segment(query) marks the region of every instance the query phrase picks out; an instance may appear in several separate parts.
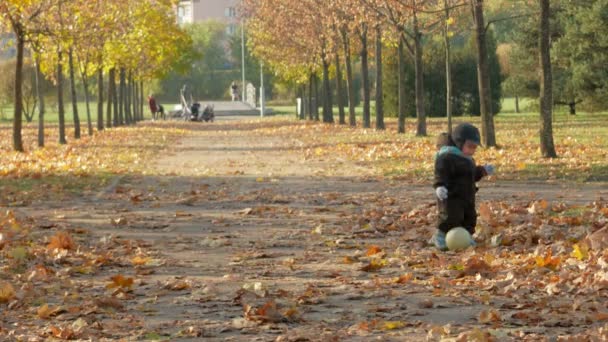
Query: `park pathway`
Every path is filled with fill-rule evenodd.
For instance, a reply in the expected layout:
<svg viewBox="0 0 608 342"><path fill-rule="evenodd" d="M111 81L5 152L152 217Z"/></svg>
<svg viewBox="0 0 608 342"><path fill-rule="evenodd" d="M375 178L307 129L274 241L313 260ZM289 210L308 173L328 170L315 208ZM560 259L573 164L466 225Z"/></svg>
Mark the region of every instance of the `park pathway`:
<svg viewBox="0 0 608 342"><path fill-rule="evenodd" d="M154 267L135 274L125 267L125 275L136 277L132 300L126 310L143 335L169 340L248 341L319 341L342 340L365 341L376 337L382 340L422 340L431 330L444 329L448 323L455 332L477 326L479 313L491 307L470 297L437 290L449 282L450 274L418 272L425 262L432 264L451 257L439 254L425 245L434 220L433 198L429 186L373 177L361 166L340 160L341 176L326 176L323 170L339 167L329 162L307 160L292 137L259 135L257 129L262 124L235 117L220 117L204 130L159 153L156 168L159 174L143 176L126 176L98 195L62 210L62 224L90 228L100 239L115 238L137 240ZM488 183L481 188L480 200L502 199L522 203L540 198L559 198L563 201L587 202L602 194L589 187L546 184ZM374 264L368 254L371 245L387 255L387 264Z"/></svg>

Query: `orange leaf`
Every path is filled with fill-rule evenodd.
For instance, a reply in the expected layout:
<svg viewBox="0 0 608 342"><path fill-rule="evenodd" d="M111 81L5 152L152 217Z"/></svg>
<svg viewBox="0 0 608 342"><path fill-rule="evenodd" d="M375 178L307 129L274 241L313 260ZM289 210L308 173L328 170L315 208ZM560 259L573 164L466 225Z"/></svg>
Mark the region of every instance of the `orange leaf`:
<svg viewBox="0 0 608 342"><path fill-rule="evenodd" d="M0 281L0 303L6 303L13 299L15 296L15 291L13 287L10 283L1 283Z"/></svg>
<svg viewBox="0 0 608 342"><path fill-rule="evenodd" d="M596 321L603 321L608 320L608 313L604 312L598 312L594 314L593 313L592 318Z"/></svg>
<svg viewBox="0 0 608 342"><path fill-rule="evenodd" d="M60 339L67 340L74 339L75 335L74 331L70 328L69 327L59 328L51 325L50 329L53 336Z"/></svg>
<svg viewBox="0 0 608 342"><path fill-rule="evenodd" d="M499 313L495 310L491 309L489 310L485 310L479 313L479 321L482 323L487 323L498 322L502 320Z"/></svg>
<svg viewBox="0 0 608 342"><path fill-rule="evenodd" d="M382 250L380 247L373 245L369 247L366 254L367 256L371 256L379 253L383 251Z"/></svg>
<svg viewBox="0 0 608 342"><path fill-rule="evenodd" d="M355 262L356 262L355 258L354 258L350 256L345 256L343 259L344 264L351 264Z"/></svg>
<svg viewBox="0 0 608 342"><path fill-rule="evenodd" d="M110 288L125 288L129 289L133 286L133 282L134 282L133 278L125 278L125 277L121 275L117 275L112 277L111 276L112 283L109 284L105 287Z"/></svg>
<svg viewBox="0 0 608 342"><path fill-rule="evenodd" d="M47 249L52 250L58 249L71 250L75 248L75 244L72 238L68 233L62 231L58 231L52 238L47 246Z"/></svg>
<svg viewBox="0 0 608 342"><path fill-rule="evenodd" d="M402 284L408 283L412 278L413 280L413 275L412 273L409 273L402 275L396 279L395 283Z"/></svg>
<svg viewBox="0 0 608 342"><path fill-rule="evenodd" d="M549 249L544 257L542 256L538 256L535 258L536 264L539 267L544 267L548 268L552 270L556 270L559 266L561 262L561 258L559 257L552 257L552 253Z"/></svg>

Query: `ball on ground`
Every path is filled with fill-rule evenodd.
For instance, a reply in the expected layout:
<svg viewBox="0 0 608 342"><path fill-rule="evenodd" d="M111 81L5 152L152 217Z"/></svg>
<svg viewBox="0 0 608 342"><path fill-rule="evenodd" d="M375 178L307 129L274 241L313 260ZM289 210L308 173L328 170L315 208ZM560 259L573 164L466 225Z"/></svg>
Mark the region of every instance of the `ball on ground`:
<svg viewBox="0 0 608 342"><path fill-rule="evenodd" d="M446 236L446 244L449 250L454 251L460 250L468 248L471 244L472 238L470 234L465 228L461 227L457 227L450 229Z"/></svg>

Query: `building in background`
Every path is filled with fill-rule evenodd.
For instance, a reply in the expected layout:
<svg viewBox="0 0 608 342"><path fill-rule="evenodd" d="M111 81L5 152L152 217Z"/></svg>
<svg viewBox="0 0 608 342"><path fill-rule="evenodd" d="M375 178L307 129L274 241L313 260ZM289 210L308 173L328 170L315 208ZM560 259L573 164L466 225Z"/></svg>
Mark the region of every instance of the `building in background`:
<svg viewBox="0 0 608 342"><path fill-rule="evenodd" d="M237 13L237 8L241 0L181 0L178 5L177 12L178 23L182 24L199 22L207 20L216 20L227 24L226 28L227 34L233 34L237 29L238 24Z"/></svg>
<svg viewBox="0 0 608 342"><path fill-rule="evenodd" d="M14 34L10 33L4 33L0 31L0 60L7 60L16 57L16 48L14 38Z"/></svg>

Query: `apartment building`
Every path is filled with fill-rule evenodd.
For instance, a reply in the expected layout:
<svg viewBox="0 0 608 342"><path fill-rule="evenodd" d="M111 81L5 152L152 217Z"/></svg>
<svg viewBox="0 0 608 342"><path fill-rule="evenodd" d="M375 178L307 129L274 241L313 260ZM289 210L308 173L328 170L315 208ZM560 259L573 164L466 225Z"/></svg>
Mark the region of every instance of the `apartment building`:
<svg viewBox="0 0 608 342"><path fill-rule="evenodd" d="M241 0L181 0L178 5L177 12L178 23L181 24L198 22L212 19L227 23L226 31L230 34L234 33L237 28L238 21L237 14L237 7Z"/></svg>
<svg viewBox="0 0 608 342"><path fill-rule="evenodd" d="M5 60L13 58L16 56L16 49L14 39L14 35L11 33L6 33L0 32L0 60Z"/></svg>

